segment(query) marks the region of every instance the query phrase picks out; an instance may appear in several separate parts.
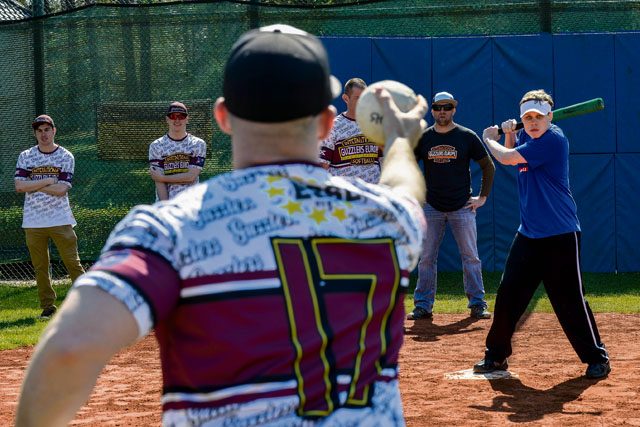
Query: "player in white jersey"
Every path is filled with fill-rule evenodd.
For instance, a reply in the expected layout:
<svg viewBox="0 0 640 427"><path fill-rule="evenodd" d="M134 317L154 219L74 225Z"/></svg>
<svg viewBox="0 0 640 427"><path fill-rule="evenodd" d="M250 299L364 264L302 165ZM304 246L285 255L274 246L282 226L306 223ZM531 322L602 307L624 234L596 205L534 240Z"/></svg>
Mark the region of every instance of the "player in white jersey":
<svg viewBox="0 0 640 427"><path fill-rule="evenodd" d="M41 318L50 318L57 309L55 305L56 295L51 283L49 249L49 240L53 241L68 272L73 281L84 272L79 258L77 246L77 237L73 229L76 223L69 204L68 192L72 185L75 164L74 157L69 151L55 143L56 128L51 117L47 115L40 115L33 120L32 127L38 144L20 153L17 163L14 181L16 192L25 194L22 228L25 230L26 241L36 276L40 305L42 309Z"/></svg>
<svg viewBox="0 0 640 427"><path fill-rule="evenodd" d="M367 182L374 183L379 182L383 150L370 141L364 136L355 119L356 106L362 91L366 88L366 84L361 78L352 78L345 85L342 97L348 109L336 117L332 131L326 139L322 141L320 155L320 163L333 175L347 177L358 177Z"/></svg>
<svg viewBox="0 0 640 427"><path fill-rule="evenodd" d="M234 171L190 188L168 202L135 208L113 231L97 264L76 282L55 322L44 334L27 371L18 408L17 425L66 425L88 396L99 372L114 353L155 329L163 367L163 424L167 426L382 426L404 426L398 383L398 357L403 337L404 298L411 273L419 258L425 225L421 205L426 190L412 150L423 129L427 104L422 96L411 112L401 114L385 90L377 94L384 108L387 159L378 185L332 176L317 163L318 141L329 134L336 112L329 102L340 93L340 84L330 75L327 54L318 38L290 26L276 25L246 32L234 45L225 69L222 98L217 99L214 111L219 127L232 137Z"/></svg>
<svg viewBox="0 0 640 427"><path fill-rule="evenodd" d="M187 188L199 182L199 174L204 166L206 154L206 143L201 139L187 132L186 127L189 121L188 110L184 104L176 101L171 103L168 107L165 119L168 126L168 133L157 139L150 144L149 149L150 174L155 183L157 200L167 200L174 197Z"/></svg>

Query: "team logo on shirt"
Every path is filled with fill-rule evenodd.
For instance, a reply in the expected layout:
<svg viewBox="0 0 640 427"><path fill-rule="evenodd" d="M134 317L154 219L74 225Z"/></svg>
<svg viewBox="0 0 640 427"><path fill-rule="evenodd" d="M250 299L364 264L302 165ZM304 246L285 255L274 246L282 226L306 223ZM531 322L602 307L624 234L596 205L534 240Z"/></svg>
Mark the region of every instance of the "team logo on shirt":
<svg viewBox="0 0 640 427"><path fill-rule="evenodd" d="M39 166L35 167L31 170L30 177L33 180L38 180L45 179L49 177L55 177L59 176L61 169L55 166Z"/></svg>
<svg viewBox="0 0 640 427"><path fill-rule="evenodd" d="M164 167L165 175L169 175L188 172L188 168L190 160L189 154L183 153L176 153L166 157L164 160Z"/></svg>
<svg viewBox="0 0 640 427"><path fill-rule="evenodd" d="M349 162L353 165L362 165L376 163L379 155L379 150L377 146L373 144L363 135L357 135L340 142L341 147L337 147L337 151L339 154L339 162Z"/></svg>
<svg viewBox="0 0 640 427"><path fill-rule="evenodd" d="M431 148L428 153L428 159L436 163L448 163L452 160L457 159L458 154L457 150L454 146L446 145L439 145Z"/></svg>

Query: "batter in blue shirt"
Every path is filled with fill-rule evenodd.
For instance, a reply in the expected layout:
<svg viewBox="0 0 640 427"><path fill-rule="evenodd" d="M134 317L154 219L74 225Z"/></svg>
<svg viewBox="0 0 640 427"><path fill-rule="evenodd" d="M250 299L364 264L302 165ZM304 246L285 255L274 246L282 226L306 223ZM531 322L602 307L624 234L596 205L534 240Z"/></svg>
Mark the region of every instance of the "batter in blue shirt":
<svg viewBox="0 0 640 427"><path fill-rule="evenodd" d="M511 339L518 323L540 283L542 282L557 317L572 346L582 362L587 364L586 377L594 379L605 378L611 370L607 351L601 340L593 314L585 298L580 265L580 238L581 234L576 205L569 187L569 143L561 129L551 123L553 116L553 98L542 89L526 92L520 103L520 116L525 129L516 132L516 121L512 119L501 123L505 138L504 146L497 142L500 138L497 125L484 129L483 138L493 156L502 164L517 166L520 216L521 222L507 257L504 273L497 293L493 323L487 336L485 358L473 366L475 373L484 373L508 369L507 359L512 353Z"/></svg>

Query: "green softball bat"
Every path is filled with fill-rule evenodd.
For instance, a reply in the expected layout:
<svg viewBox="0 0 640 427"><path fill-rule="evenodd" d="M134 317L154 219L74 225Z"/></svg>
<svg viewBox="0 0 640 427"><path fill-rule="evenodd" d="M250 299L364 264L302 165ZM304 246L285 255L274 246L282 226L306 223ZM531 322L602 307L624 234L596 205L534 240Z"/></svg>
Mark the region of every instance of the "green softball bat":
<svg viewBox="0 0 640 427"><path fill-rule="evenodd" d="M574 117L585 114L596 112L604 109L604 102L602 98L597 98L586 101L557 109L553 111L553 122L565 119Z"/></svg>
<svg viewBox="0 0 640 427"><path fill-rule="evenodd" d="M552 121L556 122L561 120L599 111L604 109L604 102L602 98L597 98L553 110L553 117ZM524 128L522 122L517 122L516 129ZM499 134L503 134L502 129L498 129Z"/></svg>

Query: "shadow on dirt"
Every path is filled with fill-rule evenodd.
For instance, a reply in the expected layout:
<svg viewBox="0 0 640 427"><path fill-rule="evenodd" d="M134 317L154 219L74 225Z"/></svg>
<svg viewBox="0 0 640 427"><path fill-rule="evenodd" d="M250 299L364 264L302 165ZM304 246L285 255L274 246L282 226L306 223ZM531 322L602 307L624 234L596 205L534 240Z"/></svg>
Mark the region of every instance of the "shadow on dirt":
<svg viewBox="0 0 640 427"><path fill-rule="evenodd" d="M491 388L502 394L493 398L493 404L489 406L470 405L469 407L484 411L508 413L507 419L512 422L530 422L540 420L549 414L586 415L601 415L603 411L592 411L588 412L580 411L564 411L564 405L579 398L586 389L598 382L584 377L577 377L556 385L549 389L541 390L524 385L519 379L499 380L490 380Z"/></svg>
<svg viewBox="0 0 640 427"><path fill-rule="evenodd" d="M429 342L438 341L442 336L462 334L483 329L481 326L472 326L477 322L487 322L487 320L481 320L470 317L466 317L453 323L442 325L434 324L432 319L424 319L416 320L413 325L409 327L405 327L405 334L406 338L419 342Z"/></svg>

